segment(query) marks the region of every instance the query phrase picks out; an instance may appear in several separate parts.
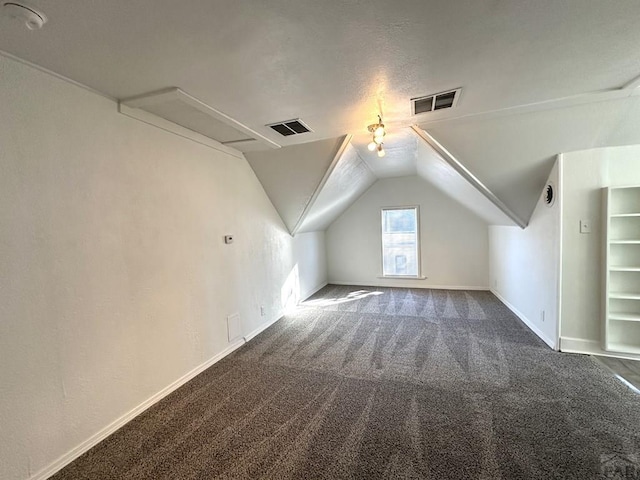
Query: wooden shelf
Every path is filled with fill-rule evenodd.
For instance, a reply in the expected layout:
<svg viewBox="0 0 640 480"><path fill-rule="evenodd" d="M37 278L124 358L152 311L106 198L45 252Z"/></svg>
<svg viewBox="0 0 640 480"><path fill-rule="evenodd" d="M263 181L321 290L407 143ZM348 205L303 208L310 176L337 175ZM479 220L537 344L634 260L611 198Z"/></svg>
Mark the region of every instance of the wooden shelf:
<svg viewBox="0 0 640 480"><path fill-rule="evenodd" d="M603 202L606 218L603 222L604 243L606 247L606 262L604 284L604 291L603 346L605 350L620 353L640 354L640 291L640 249L640 186L634 187L608 187L604 189Z"/></svg>
<svg viewBox="0 0 640 480"><path fill-rule="evenodd" d="M615 313L611 312L609 315L609 320L622 321L636 322L640 322L640 314Z"/></svg>
<svg viewBox="0 0 640 480"><path fill-rule="evenodd" d="M623 353L640 354L640 346L628 344L625 344L617 342L611 342L606 346L606 350L616 352Z"/></svg>
<svg viewBox="0 0 640 480"><path fill-rule="evenodd" d="M640 293L630 292L613 292L609 294L609 298L612 299L633 300L640 300Z"/></svg>

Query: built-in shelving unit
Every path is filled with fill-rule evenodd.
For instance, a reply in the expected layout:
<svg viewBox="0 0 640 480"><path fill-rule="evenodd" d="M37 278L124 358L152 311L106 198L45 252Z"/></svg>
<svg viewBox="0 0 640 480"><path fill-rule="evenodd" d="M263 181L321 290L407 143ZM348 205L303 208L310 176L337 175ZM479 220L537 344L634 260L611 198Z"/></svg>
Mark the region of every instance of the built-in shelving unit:
<svg viewBox="0 0 640 480"><path fill-rule="evenodd" d="M603 348L610 352L640 354L640 185L630 187L609 187L604 189L605 257L604 342Z"/></svg>

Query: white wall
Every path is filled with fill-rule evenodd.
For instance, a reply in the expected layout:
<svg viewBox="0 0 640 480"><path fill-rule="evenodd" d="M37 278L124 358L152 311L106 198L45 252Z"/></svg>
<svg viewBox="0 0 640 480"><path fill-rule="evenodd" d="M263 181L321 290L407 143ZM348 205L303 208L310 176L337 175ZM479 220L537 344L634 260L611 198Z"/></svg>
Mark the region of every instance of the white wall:
<svg viewBox="0 0 640 480"><path fill-rule="evenodd" d="M325 282L323 234L308 234L293 242L245 158L211 149L118 114L116 103L12 60L0 56L0 394L0 479L23 479L49 473L99 437L110 424L166 387L227 349L226 315L240 313L244 335L278 318L283 309L283 289L295 267L302 289L312 289ZM224 245L223 235L235 234L235 244ZM265 306L265 317L260 317L260 305Z"/></svg>
<svg viewBox="0 0 640 480"><path fill-rule="evenodd" d="M329 282L359 285L412 287L488 288L488 239L487 224L468 210L420 178L415 176L379 180L339 217L329 228L326 233ZM386 207L420 205L422 274L429 278L423 280L381 279L381 208Z"/></svg>
<svg viewBox="0 0 640 480"><path fill-rule="evenodd" d="M561 206L558 198L559 190L559 169L557 161L548 177L556 187L556 202L550 208L545 204L541 196L526 228L503 226L489 226L490 264L490 283L492 291L506 304L540 337L553 348L557 348L558 308L560 245L560 216Z"/></svg>
<svg viewBox="0 0 640 480"><path fill-rule="evenodd" d="M562 163L563 191L562 282L561 350L588 353L601 353L602 307L602 230L603 226L602 209L602 188L606 186L640 185L640 146L623 146L579 151L564 154ZM580 219L589 220L592 226L592 234L580 234L579 229Z"/></svg>
<svg viewBox="0 0 640 480"><path fill-rule="evenodd" d="M293 252L299 272L299 299L303 300L314 293L327 284L327 263L325 237L325 232L310 232L297 234L293 240Z"/></svg>

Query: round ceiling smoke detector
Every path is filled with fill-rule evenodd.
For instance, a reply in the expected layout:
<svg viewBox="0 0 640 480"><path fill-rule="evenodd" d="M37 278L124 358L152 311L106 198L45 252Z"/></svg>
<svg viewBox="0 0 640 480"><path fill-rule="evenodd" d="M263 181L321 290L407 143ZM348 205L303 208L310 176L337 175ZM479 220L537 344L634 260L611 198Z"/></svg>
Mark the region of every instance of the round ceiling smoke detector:
<svg viewBox="0 0 640 480"><path fill-rule="evenodd" d="M0 13L4 16L17 19L23 22L29 30L34 30L40 29L47 21L47 17L41 12L33 7L20 2L8 1L3 1L1 5Z"/></svg>

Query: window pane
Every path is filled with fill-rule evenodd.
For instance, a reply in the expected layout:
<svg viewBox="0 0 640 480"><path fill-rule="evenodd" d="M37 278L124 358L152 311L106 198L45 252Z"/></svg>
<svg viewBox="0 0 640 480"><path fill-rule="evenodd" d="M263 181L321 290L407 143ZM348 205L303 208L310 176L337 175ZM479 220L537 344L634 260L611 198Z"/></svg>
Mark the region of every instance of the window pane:
<svg viewBox="0 0 640 480"><path fill-rule="evenodd" d="M382 209L382 237L383 259L383 275L400 276L418 276L417 216L417 209L412 207L407 209Z"/></svg>

